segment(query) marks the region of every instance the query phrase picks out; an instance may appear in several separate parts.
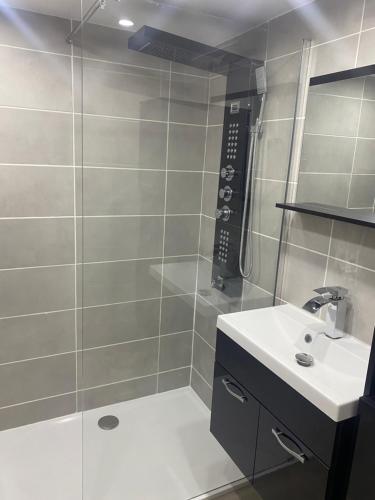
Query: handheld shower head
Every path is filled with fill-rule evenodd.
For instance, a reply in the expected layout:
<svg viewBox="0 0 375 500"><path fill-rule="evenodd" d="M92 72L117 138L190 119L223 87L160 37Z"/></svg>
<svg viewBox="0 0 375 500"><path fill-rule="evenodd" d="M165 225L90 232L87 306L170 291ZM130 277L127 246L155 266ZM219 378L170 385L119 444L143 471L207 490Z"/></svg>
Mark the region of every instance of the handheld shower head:
<svg viewBox="0 0 375 500"><path fill-rule="evenodd" d="M256 67L255 74L256 78L257 92L260 96L260 94L265 94L267 93L267 89L266 70L264 65L257 68Z"/></svg>

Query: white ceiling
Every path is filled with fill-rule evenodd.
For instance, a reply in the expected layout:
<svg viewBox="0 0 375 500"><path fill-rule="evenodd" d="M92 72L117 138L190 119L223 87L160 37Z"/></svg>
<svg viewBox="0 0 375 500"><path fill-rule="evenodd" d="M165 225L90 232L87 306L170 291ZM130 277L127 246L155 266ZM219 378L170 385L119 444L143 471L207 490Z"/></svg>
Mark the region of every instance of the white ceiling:
<svg viewBox="0 0 375 500"><path fill-rule="evenodd" d="M252 27L307 3L313 0L119 0L107 0L107 7L97 12L91 21L97 24L119 28L118 19L122 17L131 18L135 23L134 31L138 29L145 24L161 29L166 29L174 33L208 43L217 44L246 31ZM80 19L81 11L81 0L0 0L0 5L5 4L11 7L67 18ZM83 0L83 11L87 10L95 0Z"/></svg>

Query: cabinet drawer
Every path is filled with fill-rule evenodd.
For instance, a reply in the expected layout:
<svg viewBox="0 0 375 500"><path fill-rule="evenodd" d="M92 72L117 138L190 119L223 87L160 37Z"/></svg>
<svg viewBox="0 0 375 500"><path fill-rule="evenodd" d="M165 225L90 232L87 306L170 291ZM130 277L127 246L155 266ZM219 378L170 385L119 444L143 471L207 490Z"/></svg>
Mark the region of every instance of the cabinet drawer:
<svg viewBox="0 0 375 500"><path fill-rule="evenodd" d="M325 500L328 478L328 469L289 431L265 409L261 407L260 411L258 439L254 475L254 486L262 500Z"/></svg>
<svg viewBox="0 0 375 500"><path fill-rule="evenodd" d="M257 434L259 413L259 403L219 364L216 362L215 367L211 420L211 432L227 452L246 477L252 478L254 465Z"/></svg>
<svg viewBox="0 0 375 500"><path fill-rule="evenodd" d="M307 400L280 378L262 364L222 332L218 331L217 339L216 360L229 372L264 406L273 414L278 416L279 420L304 442L327 466L331 465L335 441L338 425L315 406Z"/></svg>

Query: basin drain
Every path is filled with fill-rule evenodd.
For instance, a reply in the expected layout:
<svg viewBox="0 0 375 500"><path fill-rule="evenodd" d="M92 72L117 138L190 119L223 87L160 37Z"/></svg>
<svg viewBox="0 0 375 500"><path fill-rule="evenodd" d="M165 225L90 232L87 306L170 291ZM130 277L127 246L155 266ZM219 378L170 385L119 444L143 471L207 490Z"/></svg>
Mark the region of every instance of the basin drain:
<svg viewBox="0 0 375 500"><path fill-rule="evenodd" d="M306 367L313 365L314 360L312 356L306 353L299 353L295 355L296 360L299 365Z"/></svg>
<svg viewBox="0 0 375 500"><path fill-rule="evenodd" d="M119 424L119 420L117 417L110 415L109 415L101 417L98 421L98 426L103 430L112 430L118 426Z"/></svg>

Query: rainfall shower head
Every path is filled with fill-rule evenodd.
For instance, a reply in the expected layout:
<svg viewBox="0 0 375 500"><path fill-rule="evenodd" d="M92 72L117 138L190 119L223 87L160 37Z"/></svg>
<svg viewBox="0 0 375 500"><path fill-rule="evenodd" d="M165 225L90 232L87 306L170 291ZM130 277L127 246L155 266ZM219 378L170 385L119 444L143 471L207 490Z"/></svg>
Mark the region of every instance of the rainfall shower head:
<svg viewBox="0 0 375 500"><path fill-rule="evenodd" d="M249 64L249 59L239 55L201 43L164 31L153 28L149 26L143 26L140 30L130 37L128 41L128 48L140 52L207 71L226 75L235 66L240 66L244 64Z"/></svg>

